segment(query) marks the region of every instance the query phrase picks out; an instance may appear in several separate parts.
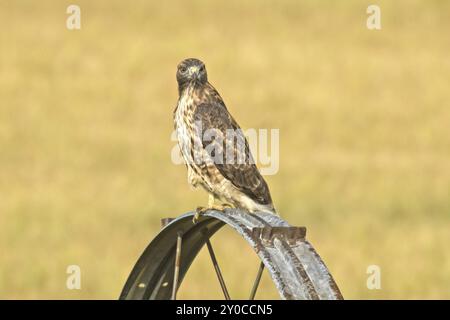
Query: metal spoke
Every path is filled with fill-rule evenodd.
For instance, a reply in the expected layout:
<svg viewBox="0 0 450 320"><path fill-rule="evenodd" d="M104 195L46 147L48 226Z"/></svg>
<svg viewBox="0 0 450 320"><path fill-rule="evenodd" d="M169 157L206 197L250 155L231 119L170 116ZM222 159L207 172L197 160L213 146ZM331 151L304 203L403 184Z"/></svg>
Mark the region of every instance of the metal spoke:
<svg viewBox="0 0 450 320"><path fill-rule="evenodd" d="M209 240L209 238L206 242L207 247L215 270L221 287L224 294L226 300L230 300L230 297L227 289L222 275L214 252L211 244Z"/></svg>
<svg viewBox="0 0 450 320"><path fill-rule="evenodd" d="M261 262L259 268L256 278L253 285L252 290L250 295L249 300L254 300L256 293L257 290L262 276L262 274L264 270L264 264L265 263Z"/></svg>
<svg viewBox="0 0 450 320"><path fill-rule="evenodd" d="M181 256L182 235L182 232L178 232L177 235L176 258L175 256L174 278L173 282L172 295L171 299L176 301L176 296L178 287L179 275Z"/></svg>

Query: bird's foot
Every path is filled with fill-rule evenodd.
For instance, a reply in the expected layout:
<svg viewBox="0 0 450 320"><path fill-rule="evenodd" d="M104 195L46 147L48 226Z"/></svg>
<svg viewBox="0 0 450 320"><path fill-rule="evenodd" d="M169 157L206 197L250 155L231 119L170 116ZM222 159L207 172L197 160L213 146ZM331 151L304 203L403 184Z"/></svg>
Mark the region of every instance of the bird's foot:
<svg viewBox="0 0 450 320"><path fill-rule="evenodd" d="M225 204L213 204L212 206L206 207L201 207L201 206L196 208L196 212L192 220L195 225L199 220L200 218L206 211L211 210L222 211L222 212L226 209L232 208L233 207L229 204L223 203Z"/></svg>
<svg viewBox="0 0 450 320"><path fill-rule="evenodd" d="M197 207L196 210L195 214L192 220L192 221L195 225L199 220L201 216L202 215L208 210L211 208L203 207Z"/></svg>
<svg viewBox="0 0 450 320"><path fill-rule="evenodd" d="M231 205L226 203L221 203L223 204L216 204L212 205L210 209L218 211L222 211L222 212L226 209L232 208L232 206Z"/></svg>
<svg viewBox="0 0 450 320"><path fill-rule="evenodd" d="M225 209L229 209L233 208L233 206L227 203L224 203L222 204L214 206L217 207L213 209L220 211L224 211Z"/></svg>

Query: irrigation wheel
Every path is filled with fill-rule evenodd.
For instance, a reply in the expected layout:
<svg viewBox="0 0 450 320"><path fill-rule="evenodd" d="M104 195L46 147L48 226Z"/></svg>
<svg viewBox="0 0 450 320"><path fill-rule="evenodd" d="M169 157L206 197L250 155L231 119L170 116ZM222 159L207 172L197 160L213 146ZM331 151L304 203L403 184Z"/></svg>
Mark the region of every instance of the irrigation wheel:
<svg viewBox="0 0 450 320"><path fill-rule="evenodd" d="M251 214L237 209L227 209L223 212L212 210L206 212L195 225L191 222L195 212L187 213L175 219L162 219L163 229L149 244L137 262L127 280L119 299L176 299L177 291L190 266L203 246L206 245L223 292L225 299L231 299L223 278L210 239L220 228L227 224L244 238L259 256L261 263L252 288L249 295L250 300L254 299L264 268L268 270L281 298L289 300L306 299L323 299L334 300L343 298L334 280L320 257L312 246L305 238L306 232L306 227L293 227L279 217L268 213Z"/></svg>

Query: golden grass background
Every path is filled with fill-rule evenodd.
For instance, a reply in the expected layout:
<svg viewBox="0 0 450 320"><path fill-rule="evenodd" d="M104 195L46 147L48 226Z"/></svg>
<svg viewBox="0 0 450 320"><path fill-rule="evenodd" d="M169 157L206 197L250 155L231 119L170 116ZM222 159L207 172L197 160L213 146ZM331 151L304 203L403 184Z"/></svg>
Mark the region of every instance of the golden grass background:
<svg viewBox="0 0 450 320"><path fill-rule="evenodd" d="M329 267L346 298L450 298L450 96L450 1L377 1L382 11L382 31L369 31L366 27L366 7L373 2L359 1L169 1L75 1L81 8L82 30L66 30L66 7L74 1L0 1L0 254L0 298L117 298L129 272L143 249L159 230L159 218L178 215L206 202L206 194L188 189L185 166L175 166L170 159L173 109L177 99L175 67L185 57L198 57L206 62L210 78L243 128L280 128L280 169L277 175L267 177L277 209L291 224L308 226L308 236ZM238 237L226 229L213 240L233 298L247 298L257 267L256 258ZM208 257L204 252L194 264L180 290L180 298L222 298ZM82 290L66 290L66 267L72 263L82 267ZM372 263L382 267L382 289L371 291L366 288L366 267ZM278 297L266 274L257 298Z"/></svg>

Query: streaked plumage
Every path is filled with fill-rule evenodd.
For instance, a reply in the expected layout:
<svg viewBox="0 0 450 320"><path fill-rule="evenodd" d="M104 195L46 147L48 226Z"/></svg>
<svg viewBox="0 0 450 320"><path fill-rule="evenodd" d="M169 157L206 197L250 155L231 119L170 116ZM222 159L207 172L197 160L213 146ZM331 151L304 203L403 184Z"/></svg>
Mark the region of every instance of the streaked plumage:
<svg viewBox="0 0 450 320"><path fill-rule="evenodd" d="M235 207L245 209L251 212L262 211L275 213L268 186L254 163L247 141L237 123L228 111L220 95L208 81L205 66L199 59L186 59L178 65L177 78L179 90L179 98L177 106L174 112L174 123L180 149L188 170L188 182L195 187L202 186L211 196ZM234 159L234 163L230 163L230 159ZM234 136L229 135L234 131Z"/></svg>

